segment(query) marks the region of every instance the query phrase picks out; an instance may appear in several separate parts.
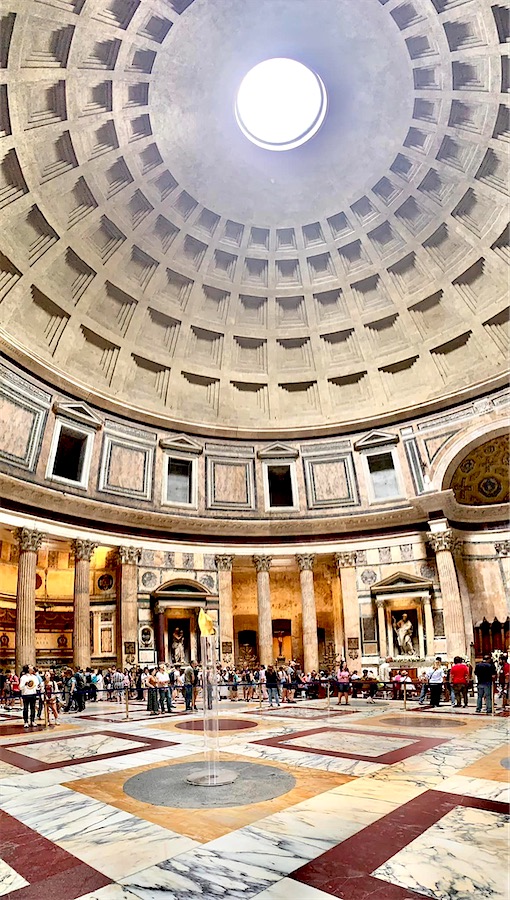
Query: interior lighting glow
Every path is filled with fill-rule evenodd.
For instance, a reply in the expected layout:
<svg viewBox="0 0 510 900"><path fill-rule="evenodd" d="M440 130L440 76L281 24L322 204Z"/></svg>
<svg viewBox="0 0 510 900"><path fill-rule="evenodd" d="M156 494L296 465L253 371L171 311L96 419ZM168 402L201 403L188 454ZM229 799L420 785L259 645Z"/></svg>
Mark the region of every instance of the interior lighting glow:
<svg viewBox="0 0 510 900"><path fill-rule="evenodd" d="M327 93L319 75L298 61L287 58L272 58L259 63L246 74L238 90L235 107L236 120L242 132L251 142L264 149L279 151L293 149L303 144L316 134L323 122L327 111Z"/></svg>

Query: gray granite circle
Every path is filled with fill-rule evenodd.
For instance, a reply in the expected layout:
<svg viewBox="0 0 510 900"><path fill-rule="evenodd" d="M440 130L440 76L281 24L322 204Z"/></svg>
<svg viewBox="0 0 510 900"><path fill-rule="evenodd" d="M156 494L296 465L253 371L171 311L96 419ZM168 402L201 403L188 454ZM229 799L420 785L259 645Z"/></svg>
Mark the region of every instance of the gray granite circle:
<svg viewBox="0 0 510 900"><path fill-rule="evenodd" d="M506 769L510 769L510 757L505 757L499 761L501 766L502 767Z"/></svg>
<svg viewBox="0 0 510 900"><path fill-rule="evenodd" d="M392 716L385 719L384 724L389 724L397 726L436 727L440 728L461 727L467 725L466 721L455 719L457 718L440 718L429 716L410 716Z"/></svg>
<svg viewBox="0 0 510 900"><path fill-rule="evenodd" d="M296 785L296 779L289 773L279 768L255 763L241 762L221 762L218 767L224 770L234 770L238 776L234 783L210 787L192 785L186 780L189 775L204 768L204 763L195 761L162 767L133 776L124 785L123 789L126 794L137 800L157 806L173 808L215 808L234 807L261 802L275 798L290 791Z"/></svg>

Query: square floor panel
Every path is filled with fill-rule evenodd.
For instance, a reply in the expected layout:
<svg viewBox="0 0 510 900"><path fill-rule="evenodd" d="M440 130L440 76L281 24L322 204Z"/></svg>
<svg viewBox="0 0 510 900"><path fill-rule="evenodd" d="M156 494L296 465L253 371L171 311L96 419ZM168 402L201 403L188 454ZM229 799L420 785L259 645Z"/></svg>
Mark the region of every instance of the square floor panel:
<svg viewBox="0 0 510 900"><path fill-rule="evenodd" d="M291 878L334 896L351 900L423 900L427 897L437 900L468 900L485 897L495 900L508 900L503 881L506 873L504 861L508 844L508 807L503 803L430 790L404 804L355 835L294 872Z"/></svg>
<svg viewBox="0 0 510 900"><path fill-rule="evenodd" d="M331 726L263 739L252 743L329 756L366 761L372 761L385 765L396 763L444 743L448 739L432 739L417 735L376 732L366 730L346 729L339 730Z"/></svg>
<svg viewBox="0 0 510 900"><path fill-rule="evenodd" d="M135 775L165 766L183 763L183 758L174 761L161 762L99 776L71 781L67 786L71 789L128 812L137 817L171 829L175 832L203 843L217 838L309 799L353 780L351 776L292 767L272 761L258 761L260 765L277 766L294 777L296 785L286 793L269 800L234 807L210 809L206 808L194 809L174 808L167 806L159 806L135 799L124 792L123 785ZM195 754L185 757L191 771L197 768L197 763L203 763L203 754ZM220 759L231 762L247 763L247 758L231 754L221 753Z"/></svg>
<svg viewBox="0 0 510 900"><path fill-rule="evenodd" d="M98 890L110 884L112 880L45 838L7 813L0 810L0 896L15 900L18 896L24 900L73 900L82 896L84 892Z"/></svg>
<svg viewBox="0 0 510 900"><path fill-rule="evenodd" d="M42 740L14 743L0 748L0 760L30 772L38 772L86 762L108 759L158 748L173 746L175 742L144 737L138 737L116 732L103 731L90 734L81 734L62 737L49 737Z"/></svg>

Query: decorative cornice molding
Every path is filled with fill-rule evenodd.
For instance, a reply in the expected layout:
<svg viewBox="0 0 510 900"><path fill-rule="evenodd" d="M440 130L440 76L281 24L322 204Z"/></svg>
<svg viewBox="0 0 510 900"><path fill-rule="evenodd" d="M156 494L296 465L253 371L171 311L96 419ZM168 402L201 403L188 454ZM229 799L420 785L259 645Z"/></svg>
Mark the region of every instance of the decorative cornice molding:
<svg viewBox="0 0 510 900"><path fill-rule="evenodd" d="M348 567L354 567L356 564L356 551L344 551L335 553L335 561L338 569Z"/></svg>
<svg viewBox="0 0 510 900"><path fill-rule="evenodd" d="M310 553L304 554L296 554L296 559L300 572L304 571L313 570L314 564L315 564L316 554Z"/></svg>
<svg viewBox="0 0 510 900"><path fill-rule="evenodd" d="M15 538L19 545L19 549L20 553L25 552L32 552L37 553L46 535L36 530L32 530L25 527L17 528L15 532Z"/></svg>
<svg viewBox="0 0 510 900"><path fill-rule="evenodd" d="M256 569L257 573L262 572L269 572L272 560L272 556L264 555L255 555L251 558Z"/></svg>
<svg viewBox="0 0 510 900"><path fill-rule="evenodd" d="M78 538L73 540L71 544L73 557L74 556L75 560L84 560L90 562L93 554L98 547L97 543L87 540Z"/></svg>
<svg viewBox="0 0 510 900"><path fill-rule="evenodd" d="M215 560L216 566L219 571L227 571L231 572L233 567L234 555L222 555L220 554L215 556Z"/></svg>

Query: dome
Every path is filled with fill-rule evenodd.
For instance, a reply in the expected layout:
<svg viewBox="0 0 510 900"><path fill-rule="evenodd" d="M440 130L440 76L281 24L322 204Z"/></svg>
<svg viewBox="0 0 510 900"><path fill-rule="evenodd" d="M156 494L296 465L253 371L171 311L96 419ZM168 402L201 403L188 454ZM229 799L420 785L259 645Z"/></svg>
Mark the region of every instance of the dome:
<svg viewBox="0 0 510 900"><path fill-rule="evenodd" d="M2 151L0 194L0 315L3 352L52 384L124 415L185 430L213 429L224 434L334 432L355 423L391 421L418 409L436 409L499 384L504 378L508 244L507 226L508 57L505 9L476 0L320 0L24 0L3 4L1 31L0 128ZM249 142L236 123L235 96L244 77L258 62L275 57L293 58L315 72L327 91L328 111L320 129L303 145L277 154Z"/></svg>

